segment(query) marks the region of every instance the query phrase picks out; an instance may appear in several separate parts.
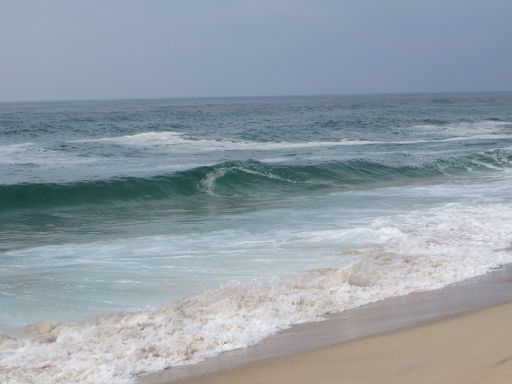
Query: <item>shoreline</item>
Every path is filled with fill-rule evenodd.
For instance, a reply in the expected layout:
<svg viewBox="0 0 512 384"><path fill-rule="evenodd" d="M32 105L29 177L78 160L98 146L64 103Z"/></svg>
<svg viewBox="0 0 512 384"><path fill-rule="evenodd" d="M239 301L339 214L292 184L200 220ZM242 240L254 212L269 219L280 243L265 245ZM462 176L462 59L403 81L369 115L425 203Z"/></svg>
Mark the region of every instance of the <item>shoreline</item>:
<svg viewBox="0 0 512 384"><path fill-rule="evenodd" d="M347 383L354 384L370 384L382 382L392 384L427 384L438 383L465 384L509 384L512 377L512 334L509 328L512 318L512 303L492 307L454 316L406 329L338 344L294 355L260 361L236 368L178 381L182 384L236 384L240 383L253 384L261 383L278 384L285 382L300 384L318 383L323 384Z"/></svg>
<svg viewBox="0 0 512 384"><path fill-rule="evenodd" d="M242 382L250 377L255 369L263 375L272 367L272 372L280 372L286 369L286 362L304 359L305 354L317 363L310 363L309 369L315 370L322 366L323 362L317 361L316 354L323 354L330 348L337 349L341 348L346 355L346 346L378 338L387 338L392 339L403 333L417 333L423 327L433 327L437 329L436 324L457 323L464 319L472 318L487 308L494 314L483 316L507 316L507 309L504 315L498 308L508 308L507 303L512 303L512 265L507 265L481 276L473 278L436 290L419 292L375 302L350 310L328 316L326 320L295 325L284 331L269 337L254 346L224 353L193 365L179 366L155 373L140 376L137 381L142 384L165 384L173 382L194 383L230 382L230 377L235 377ZM340 359L333 369L340 365ZM354 382L354 377L347 382ZM373 365L373 361L365 364ZM477 329L480 323L476 321ZM292 379L298 380L300 376ZM512 320L512 316L506 318Z"/></svg>

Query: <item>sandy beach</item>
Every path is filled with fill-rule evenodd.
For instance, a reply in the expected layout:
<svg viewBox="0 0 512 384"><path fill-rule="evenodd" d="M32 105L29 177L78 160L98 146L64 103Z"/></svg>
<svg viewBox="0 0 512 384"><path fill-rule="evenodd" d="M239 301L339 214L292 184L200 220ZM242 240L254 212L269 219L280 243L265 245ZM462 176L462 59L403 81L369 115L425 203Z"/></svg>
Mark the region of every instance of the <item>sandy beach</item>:
<svg viewBox="0 0 512 384"><path fill-rule="evenodd" d="M222 354L197 364L172 368L166 371L140 377L140 383L147 384L185 383L189 384L214 383L356 383L512 383L512 333L510 327L512 323L512 266L507 266L481 276L438 290L421 292L377 302L334 315L322 322L300 324L268 338L252 347Z"/></svg>
<svg viewBox="0 0 512 384"><path fill-rule="evenodd" d="M507 384L512 382L512 333L510 327L512 323L512 304L505 304L394 332L335 345L296 355L266 360L249 364L235 369L204 375L190 379L176 381L183 384L276 383L349 383L353 384L388 383L399 384L404 383L441 383L466 384L470 383Z"/></svg>

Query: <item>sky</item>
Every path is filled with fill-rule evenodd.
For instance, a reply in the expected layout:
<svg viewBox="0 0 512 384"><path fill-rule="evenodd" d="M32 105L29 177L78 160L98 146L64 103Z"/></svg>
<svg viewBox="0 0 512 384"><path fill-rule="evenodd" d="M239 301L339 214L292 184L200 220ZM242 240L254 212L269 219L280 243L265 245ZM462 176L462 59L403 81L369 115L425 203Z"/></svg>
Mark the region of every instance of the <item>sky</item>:
<svg viewBox="0 0 512 384"><path fill-rule="evenodd" d="M0 0L0 101L239 96L468 91L512 90L512 0L163 0Z"/></svg>

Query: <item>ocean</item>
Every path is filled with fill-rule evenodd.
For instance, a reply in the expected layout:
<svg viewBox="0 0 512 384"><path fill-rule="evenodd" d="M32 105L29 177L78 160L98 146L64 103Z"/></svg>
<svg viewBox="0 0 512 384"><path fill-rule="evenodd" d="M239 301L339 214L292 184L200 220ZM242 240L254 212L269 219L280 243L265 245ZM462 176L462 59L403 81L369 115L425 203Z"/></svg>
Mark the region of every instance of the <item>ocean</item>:
<svg viewBox="0 0 512 384"><path fill-rule="evenodd" d="M512 93L441 94L234 98L16 103L0 103L0 383L133 383L140 374L196 362L225 351L247 347L293 324L319 320L327 315L390 297L439 288L488 272L512 261Z"/></svg>

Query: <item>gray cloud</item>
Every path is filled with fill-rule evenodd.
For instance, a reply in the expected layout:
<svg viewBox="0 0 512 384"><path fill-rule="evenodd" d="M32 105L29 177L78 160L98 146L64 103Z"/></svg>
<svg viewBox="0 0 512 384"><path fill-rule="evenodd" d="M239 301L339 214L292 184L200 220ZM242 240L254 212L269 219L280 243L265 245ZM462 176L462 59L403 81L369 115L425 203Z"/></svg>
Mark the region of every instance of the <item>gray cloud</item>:
<svg viewBox="0 0 512 384"><path fill-rule="evenodd" d="M505 0L431 0L427 1L401 0L309 0L237 0L175 0L105 0L72 1L60 0L0 0L0 100L120 98L349 93L489 90L512 90L512 45L509 40L512 35L512 2Z"/></svg>

